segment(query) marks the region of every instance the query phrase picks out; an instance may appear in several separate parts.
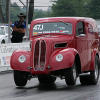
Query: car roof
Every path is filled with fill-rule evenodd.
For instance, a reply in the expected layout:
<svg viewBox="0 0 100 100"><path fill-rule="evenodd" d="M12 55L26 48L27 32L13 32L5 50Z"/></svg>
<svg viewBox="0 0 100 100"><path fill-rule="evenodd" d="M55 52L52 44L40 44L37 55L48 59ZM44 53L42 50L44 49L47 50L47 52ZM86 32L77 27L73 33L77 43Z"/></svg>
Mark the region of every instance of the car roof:
<svg viewBox="0 0 100 100"><path fill-rule="evenodd" d="M52 21L55 22L53 21L58 21L63 20L64 21L68 20L72 22L73 21L83 20L87 22L93 23L97 23L96 22L93 18L85 17L48 17L46 18L39 18L32 21L32 25L33 24L40 22L46 22L50 21L48 22Z"/></svg>

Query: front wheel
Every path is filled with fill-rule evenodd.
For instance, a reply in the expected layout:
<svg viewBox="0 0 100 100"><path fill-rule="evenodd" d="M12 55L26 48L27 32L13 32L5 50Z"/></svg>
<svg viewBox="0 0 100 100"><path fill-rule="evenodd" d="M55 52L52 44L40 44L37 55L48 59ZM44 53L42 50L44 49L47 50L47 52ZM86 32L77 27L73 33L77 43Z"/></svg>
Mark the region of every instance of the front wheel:
<svg viewBox="0 0 100 100"><path fill-rule="evenodd" d="M64 73L65 79L67 85L75 85L76 84L77 74L75 61L73 65L73 66L69 68L64 69Z"/></svg>
<svg viewBox="0 0 100 100"><path fill-rule="evenodd" d="M15 70L13 71L15 84L18 86L25 86L27 82L27 77L26 79L27 73L27 72Z"/></svg>

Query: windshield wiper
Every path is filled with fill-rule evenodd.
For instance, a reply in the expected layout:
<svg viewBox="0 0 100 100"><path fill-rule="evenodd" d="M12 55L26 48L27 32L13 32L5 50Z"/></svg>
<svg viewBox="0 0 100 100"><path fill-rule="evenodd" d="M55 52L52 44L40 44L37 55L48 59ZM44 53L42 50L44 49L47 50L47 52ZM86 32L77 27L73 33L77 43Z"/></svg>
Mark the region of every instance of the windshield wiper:
<svg viewBox="0 0 100 100"><path fill-rule="evenodd" d="M61 20L59 21L61 22L71 27L73 26L71 25L70 25L67 23Z"/></svg>

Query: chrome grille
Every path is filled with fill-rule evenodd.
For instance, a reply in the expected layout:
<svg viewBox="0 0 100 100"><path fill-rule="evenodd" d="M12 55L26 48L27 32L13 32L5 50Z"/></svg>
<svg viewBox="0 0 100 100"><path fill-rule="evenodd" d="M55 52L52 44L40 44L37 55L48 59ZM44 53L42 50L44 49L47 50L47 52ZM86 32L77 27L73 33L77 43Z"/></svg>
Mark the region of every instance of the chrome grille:
<svg viewBox="0 0 100 100"><path fill-rule="evenodd" d="M37 42L36 40L34 51L35 49L34 54L34 69L37 70L42 70L40 71L44 70L45 66L46 52L46 42L43 40L38 40Z"/></svg>

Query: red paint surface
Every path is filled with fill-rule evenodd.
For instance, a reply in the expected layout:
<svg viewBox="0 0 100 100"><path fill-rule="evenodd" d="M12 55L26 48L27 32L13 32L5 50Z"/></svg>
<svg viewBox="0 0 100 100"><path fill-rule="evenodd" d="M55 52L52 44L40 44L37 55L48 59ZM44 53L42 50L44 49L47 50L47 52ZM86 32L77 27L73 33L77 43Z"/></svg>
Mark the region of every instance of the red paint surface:
<svg viewBox="0 0 100 100"><path fill-rule="evenodd" d="M22 50L17 50L12 54L11 61L11 68L15 70L28 71L29 71L28 66L32 67L31 72L34 75L44 74L48 74L51 71L59 70L61 69L68 68L72 66L74 62L76 54L78 54L80 59L81 67L81 72L85 71L89 71L94 69L95 54L99 55L99 38L97 30L97 26L95 20L91 19L92 18L72 17L58 17L56 18L45 18L37 19L33 21L32 21L30 29L30 36L31 44L30 42L31 47L31 51L30 52ZM60 22L61 19L63 22L67 22L72 23L72 34L56 33L52 33L37 35L33 36L33 28L35 24L43 23L56 22ZM42 70L34 70L34 61L38 61L34 59L34 52L36 41L40 41L40 44L42 40L45 41L46 45L46 54L47 55L43 56L44 60L42 60L41 61L45 61L45 68ZM80 21L84 22L85 34L87 36L81 37L76 36L76 26L79 21ZM19 63L18 59L20 55L25 55L27 60L26 59L25 63ZM58 43L67 43L67 45L65 47L55 48L55 44L57 44ZM56 61L56 57L58 54L62 54L63 56L63 60L60 62ZM40 66L41 65L36 63L39 69ZM39 59L40 56L42 59L42 55L41 57L39 53L39 57L36 58ZM49 66L50 66L50 69L46 68ZM42 50L38 51L41 52L41 51Z"/></svg>

